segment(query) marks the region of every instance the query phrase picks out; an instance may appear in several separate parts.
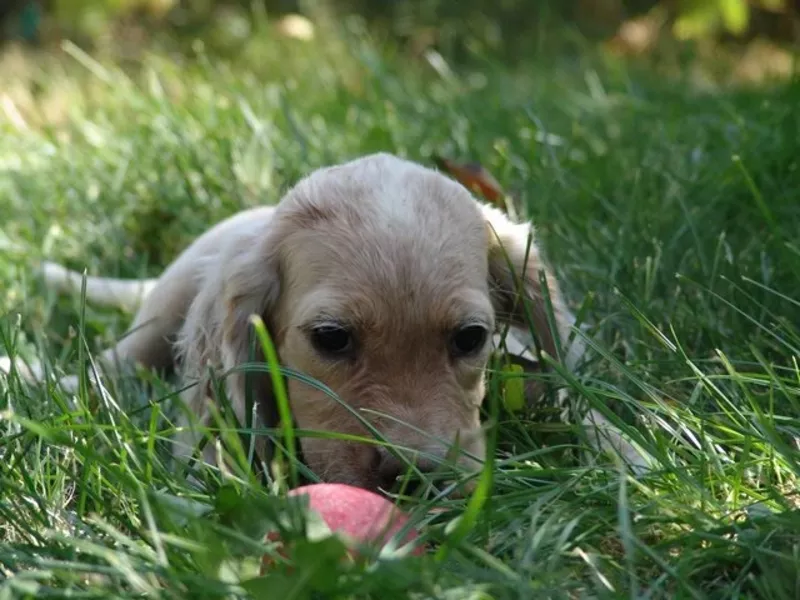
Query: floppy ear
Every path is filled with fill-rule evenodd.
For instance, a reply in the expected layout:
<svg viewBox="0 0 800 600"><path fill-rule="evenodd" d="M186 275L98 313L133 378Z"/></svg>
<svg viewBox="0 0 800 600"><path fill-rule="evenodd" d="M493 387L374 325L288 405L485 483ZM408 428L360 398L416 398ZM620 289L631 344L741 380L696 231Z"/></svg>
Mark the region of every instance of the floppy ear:
<svg viewBox="0 0 800 600"><path fill-rule="evenodd" d="M273 321L280 293L278 244L274 227L271 223L247 232L232 240L214 261L209 263L200 289L187 314L178 342L184 378L188 384L194 381L200 384L187 390L184 398L191 411L206 425L209 415L207 403L211 393L208 368L221 369L222 374L251 361L263 363L264 357L259 343L253 343L255 332L250 320L251 315L260 315L270 333L274 334ZM227 395L236 416L242 426L251 421L254 427L275 425L276 415L269 373L236 371L227 375L225 381ZM257 449L262 459L267 459L267 445L262 436L257 436ZM255 420L249 418L247 390L257 406Z"/></svg>
<svg viewBox="0 0 800 600"><path fill-rule="evenodd" d="M556 278L544 263L534 235L533 225L526 223L514 223L499 209L483 204L481 206L486 222L488 241L490 287L499 323L511 326L514 337L524 337L526 344L533 340L539 348L554 358L558 358L557 342L562 349L566 349L570 338L571 327L575 320L565 303ZM572 367L581 353L580 340L576 338L564 354L566 365ZM550 306L554 319L553 328L549 318ZM546 279L546 287L542 287L541 274Z"/></svg>
<svg viewBox="0 0 800 600"><path fill-rule="evenodd" d="M251 240L251 245L239 254L234 254L230 261L222 261L222 267L225 272L220 301L222 305L223 313L220 344L222 356L222 365L226 370L247 362L250 358L254 332L250 319L253 315L259 315L272 335L272 322L276 312L280 291L279 262L276 244L270 243L273 236L267 236L262 239ZM256 348L261 352L260 344L256 344Z"/></svg>

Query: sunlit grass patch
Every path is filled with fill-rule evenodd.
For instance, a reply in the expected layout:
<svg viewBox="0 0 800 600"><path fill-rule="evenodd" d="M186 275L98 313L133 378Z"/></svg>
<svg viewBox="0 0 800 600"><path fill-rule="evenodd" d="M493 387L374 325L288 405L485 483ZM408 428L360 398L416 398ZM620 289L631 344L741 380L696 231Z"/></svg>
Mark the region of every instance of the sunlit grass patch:
<svg viewBox="0 0 800 600"><path fill-rule="evenodd" d="M474 502L465 529L457 527L471 498L406 499L433 549L425 556L348 566L333 543L299 541L292 556L264 580L257 579L261 555L276 550L262 540L264 529L289 507L280 481L271 486L239 473L207 477L201 489L171 463L163 445L172 432L174 381L107 378L108 396L66 394L55 385L31 386L14 376L0 376L0 591L16 596L124 597L144 594L198 598L245 594L245 588L281 590L279 597L612 597L795 597L797 589L798 473L800 462L800 247L795 240L800 220L797 154L800 90L792 81L770 89L708 93L601 64L601 60L534 62L513 72L487 59L481 67L414 63L358 33L340 34L333 28L310 45L263 39L238 61L218 61L198 51L192 59L154 53L134 75L73 50L9 92L17 114L0 111L0 306L3 315L0 355L42 356L57 372L73 372L89 354L122 334L130 317L48 294L35 276L34 265L43 256L98 275L154 275L209 224L243 207L276 202L288 186L313 168L382 149L430 163L434 154L479 159L516 198L519 209L533 219L549 258L588 325L591 355L577 374L553 379L588 404L608 409L653 461L652 472L633 477L609 458L590 455L574 426L524 414L496 413L498 451L485 503ZM62 102L57 118L48 117L50 103Z"/></svg>

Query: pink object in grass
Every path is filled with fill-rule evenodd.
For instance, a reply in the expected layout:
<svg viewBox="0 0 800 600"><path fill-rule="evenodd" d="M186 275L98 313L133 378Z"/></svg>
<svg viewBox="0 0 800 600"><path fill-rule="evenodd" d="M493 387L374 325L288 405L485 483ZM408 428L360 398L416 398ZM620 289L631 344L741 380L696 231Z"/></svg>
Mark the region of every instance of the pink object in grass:
<svg viewBox="0 0 800 600"><path fill-rule="evenodd" d="M309 509L320 516L332 533L339 534L351 548L351 553L357 550L357 545L368 545L374 548L383 547L388 543L405 527L409 520L409 516L382 495L360 488L338 483L320 483L303 486L289 491L288 496L307 495ZM414 528L410 528L403 538L396 541L396 547L401 548L417 539L419 533ZM412 549L411 554L420 555L425 551L424 546L420 545ZM277 541L276 534L269 534L268 539ZM268 566L269 560L265 555L264 567Z"/></svg>

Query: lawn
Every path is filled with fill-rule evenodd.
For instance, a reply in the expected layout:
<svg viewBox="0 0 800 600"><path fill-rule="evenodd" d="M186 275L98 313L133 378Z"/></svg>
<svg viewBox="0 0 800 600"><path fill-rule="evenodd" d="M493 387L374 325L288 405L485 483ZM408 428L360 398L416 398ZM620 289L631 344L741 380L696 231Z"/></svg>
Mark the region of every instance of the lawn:
<svg viewBox="0 0 800 600"><path fill-rule="evenodd" d="M68 373L123 332L131 316L47 292L35 276L34 264L44 256L99 275L155 275L207 226L242 208L277 201L285 189L311 169L375 151L388 151L430 164L434 155L480 160L515 197L517 206L535 222L543 245L593 340L590 359L576 375L551 379L588 404L607 407L653 459L653 471L633 477L608 457L577 461L582 443L578 428L500 409L496 389L486 409L498 449L487 497L438 499L429 493L403 501L432 547L427 554L354 564L339 561L335 542L298 540L288 560L258 578L259 557L277 550L260 540L275 515L287 509L283 480L267 486L244 473L208 480L205 489L195 490L163 457L174 381L108 380L110 396L68 396L56 388L0 377L0 598L214 597L325 598L798 598L800 594L800 158L800 84L789 80L754 89L698 87L685 72L620 61L591 50L562 55L535 54L510 67L488 55L464 63L410 56L352 23L321 28L313 43L258 35L235 59L215 57L195 43L192 53L149 53L131 74L69 46L58 57L4 57L0 101L0 354L46 355L51 368Z"/></svg>

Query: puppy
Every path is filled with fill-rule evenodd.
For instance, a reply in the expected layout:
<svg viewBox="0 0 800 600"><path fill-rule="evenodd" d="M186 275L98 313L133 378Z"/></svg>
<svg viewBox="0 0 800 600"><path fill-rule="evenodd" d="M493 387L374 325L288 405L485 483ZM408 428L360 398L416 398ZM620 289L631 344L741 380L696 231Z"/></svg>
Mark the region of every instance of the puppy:
<svg viewBox="0 0 800 600"><path fill-rule="evenodd" d="M257 406L254 427L275 426L277 417L269 373L236 370L252 360L265 361L259 344L253 344L252 316L259 316L265 324L283 366L320 381L357 412L390 443L413 451L418 469L431 470L456 444L461 451L456 463L473 470L486 454L479 413L486 391L484 372L498 332L508 327L526 348L535 340L539 348L573 366L583 350L579 338L565 349L574 319L551 272L543 262L531 225L514 223L499 210L476 201L467 189L435 170L383 153L320 169L298 182L276 206L245 210L214 226L190 245L156 280L139 282L88 277L87 296L91 300L139 307L128 335L99 357L105 364L137 364L151 369L176 367L185 387L181 398L200 424L208 424L213 393L209 372L224 376L225 392L240 423L246 423L247 389ZM370 489L385 487L405 471L405 464L383 446L310 436L299 441L306 464L324 480L342 482ZM368 437L364 422L324 392L292 376L285 381L297 428ZM54 287L80 286L80 276L51 264L45 270L45 279ZM201 433L188 418L178 454L191 453ZM260 436L256 448L266 458L268 449ZM556 320L551 331L548 304ZM547 289L542 288L540 273L545 272Z"/></svg>

